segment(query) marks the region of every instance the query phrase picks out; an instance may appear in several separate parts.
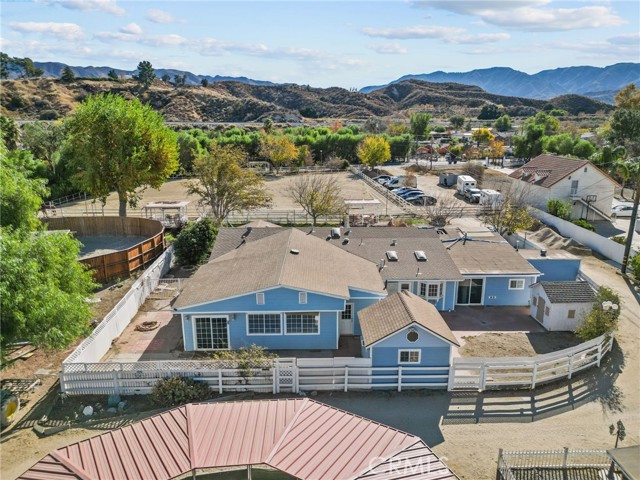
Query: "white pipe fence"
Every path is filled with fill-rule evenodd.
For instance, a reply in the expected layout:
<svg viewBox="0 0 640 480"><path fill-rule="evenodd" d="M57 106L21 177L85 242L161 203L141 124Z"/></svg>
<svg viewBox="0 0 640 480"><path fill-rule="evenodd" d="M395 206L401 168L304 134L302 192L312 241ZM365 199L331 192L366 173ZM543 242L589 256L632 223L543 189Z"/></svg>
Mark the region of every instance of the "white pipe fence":
<svg viewBox="0 0 640 480"><path fill-rule="evenodd" d="M479 358L461 357L453 359L449 375L449 390L481 390L503 387L514 387L534 389L538 385L563 378L571 379L573 374L596 365L599 367L602 359L612 348L613 340L613 335L603 335L576 346L556 352L532 357L517 357Z"/></svg>
<svg viewBox="0 0 640 480"><path fill-rule="evenodd" d="M606 473L610 466L611 460L605 450L572 449L566 448L555 450L523 451L509 451L499 450L498 463L498 470L501 480L515 480L526 477L517 474L523 471L536 469L568 471L574 469L595 469ZM606 476L601 476L600 478L606 478Z"/></svg>

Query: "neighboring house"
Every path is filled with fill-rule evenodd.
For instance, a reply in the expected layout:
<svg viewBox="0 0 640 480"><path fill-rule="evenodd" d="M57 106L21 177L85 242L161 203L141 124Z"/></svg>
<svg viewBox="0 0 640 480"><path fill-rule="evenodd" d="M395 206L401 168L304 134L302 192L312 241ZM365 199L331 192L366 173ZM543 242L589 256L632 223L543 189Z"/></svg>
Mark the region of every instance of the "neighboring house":
<svg viewBox="0 0 640 480"><path fill-rule="evenodd" d="M572 218L584 218L588 220L609 220L615 188L619 186L617 182L604 172L588 161L579 159L562 157L544 154L536 157L520 168L515 171L509 176L527 185L527 193L531 204L542 210L547 212L547 203L551 198L572 203Z"/></svg>
<svg viewBox="0 0 640 480"><path fill-rule="evenodd" d="M451 359L452 347L460 345L436 308L429 302L407 291L402 291L390 295L379 302L360 311L359 313L362 332L363 356L371 359L373 367L443 367L439 370L412 371L412 374L433 375L433 379L421 378L417 382L429 382L445 384ZM382 371L381 375L389 373Z"/></svg>
<svg viewBox="0 0 640 480"><path fill-rule="evenodd" d="M356 324L355 315L359 309L378 301L386 296L383 282L374 263L343 251L327 242L296 229L268 228L249 229L221 229L209 263L201 267L189 280L174 305L174 311L182 316L184 351L226 349L235 349L256 344L269 349L338 349L339 334L352 334L360 329Z"/></svg>
<svg viewBox="0 0 640 480"><path fill-rule="evenodd" d="M557 249L546 250L524 249L520 249L519 254L541 273L540 281L575 281L579 273L581 262L580 258L565 250Z"/></svg>
<svg viewBox="0 0 640 480"><path fill-rule="evenodd" d="M431 450L419 437L307 398L187 404L109 432L52 451L21 475L18 479L95 480L203 478L253 478L263 478L325 480L397 480L411 478L453 480L459 479Z"/></svg>
<svg viewBox="0 0 640 480"><path fill-rule="evenodd" d="M456 282L464 280L457 266L448 254L441 240L443 229L422 229L410 227L353 227L339 229L332 234L332 228L316 228L313 234L348 252L378 264L379 276L384 280L387 293L407 290L433 303L438 310L451 310L455 308Z"/></svg>
<svg viewBox="0 0 640 480"><path fill-rule="evenodd" d="M487 230L478 232L469 232L455 236L449 235L445 241L446 249L464 279L457 282L455 301L456 305L515 306L524 306L529 305L530 299L529 287L536 282L540 272L526 260L505 240L497 234Z"/></svg>
<svg viewBox="0 0 640 480"><path fill-rule="evenodd" d="M574 331L590 311L595 300L595 293L587 282L549 282L543 281L533 285L531 289L531 300L530 315L535 319L546 329L550 331Z"/></svg>

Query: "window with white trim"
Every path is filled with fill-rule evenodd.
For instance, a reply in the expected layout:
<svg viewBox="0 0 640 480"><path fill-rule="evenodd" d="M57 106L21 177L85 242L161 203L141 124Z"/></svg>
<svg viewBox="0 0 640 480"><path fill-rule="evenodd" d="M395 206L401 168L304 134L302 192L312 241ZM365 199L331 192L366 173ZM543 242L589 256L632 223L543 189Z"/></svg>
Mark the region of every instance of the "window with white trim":
<svg viewBox="0 0 640 480"><path fill-rule="evenodd" d="M398 350L398 360L399 364L413 364L420 363L421 359L421 350L418 349L414 350Z"/></svg>
<svg viewBox="0 0 640 480"><path fill-rule="evenodd" d="M568 311L568 319L574 319L575 317L576 311L575 309L571 309L569 310Z"/></svg>
<svg viewBox="0 0 640 480"><path fill-rule="evenodd" d="M256 293L256 304L259 305L264 305L265 303L265 294L263 293Z"/></svg>
<svg viewBox="0 0 640 480"><path fill-rule="evenodd" d="M523 290L525 286L525 280L523 279L510 279L509 282L509 290Z"/></svg>
<svg viewBox="0 0 640 480"><path fill-rule="evenodd" d="M307 292L299 292L299 304L307 304Z"/></svg>
<svg viewBox="0 0 640 480"><path fill-rule="evenodd" d="M228 334L228 322L226 317L194 317L195 337L196 349L206 350L219 349L229 349Z"/></svg>
<svg viewBox="0 0 640 480"><path fill-rule="evenodd" d="M409 291L410 289L410 283L401 283L400 290L403 291Z"/></svg>
<svg viewBox="0 0 640 480"><path fill-rule="evenodd" d="M345 309L341 314L341 319L344 320L349 320L353 319L353 304L349 303L345 303Z"/></svg>
<svg viewBox="0 0 640 480"><path fill-rule="evenodd" d="M319 334L319 313L285 313L286 334Z"/></svg>
<svg viewBox="0 0 640 480"><path fill-rule="evenodd" d="M420 283L420 296L427 298L440 298L441 285L440 283Z"/></svg>
<svg viewBox="0 0 640 480"><path fill-rule="evenodd" d="M272 335L281 334L281 318L280 314L248 314L247 319L247 331L249 335Z"/></svg>

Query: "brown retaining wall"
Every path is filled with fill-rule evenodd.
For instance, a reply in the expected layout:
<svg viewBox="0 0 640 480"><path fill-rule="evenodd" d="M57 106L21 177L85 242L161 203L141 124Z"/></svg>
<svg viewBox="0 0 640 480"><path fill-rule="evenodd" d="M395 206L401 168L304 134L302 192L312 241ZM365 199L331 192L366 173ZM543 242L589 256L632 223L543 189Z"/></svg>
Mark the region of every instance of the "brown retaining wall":
<svg viewBox="0 0 640 480"><path fill-rule="evenodd" d="M133 236L146 237L144 241L128 249L79 260L94 270L94 280L99 283L106 283L119 278L127 278L137 270L143 270L157 258L165 249L164 234L164 226L158 221L143 218L127 217L60 217L41 220L48 225L49 230L70 230L74 235L85 236Z"/></svg>

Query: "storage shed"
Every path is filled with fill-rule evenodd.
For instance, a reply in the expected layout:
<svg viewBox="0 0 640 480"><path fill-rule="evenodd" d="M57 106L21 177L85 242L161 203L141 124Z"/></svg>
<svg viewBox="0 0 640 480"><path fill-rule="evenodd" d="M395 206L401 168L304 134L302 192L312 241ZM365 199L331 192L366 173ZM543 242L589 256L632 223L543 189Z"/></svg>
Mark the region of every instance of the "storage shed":
<svg viewBox="0 0 640 480"><path fill-rule="evenodd" d="M595 292L587 282L539 282L531 286L531 298L530 315L549 331L574 331L590 311L595 300Z"/></svg>
<svg viewBox="0 0 640 480"><path fill-rule="evenodd" d="M432 376L432 378L420 378L417 382L438 386L445 384L451 359L452 346L460 346L457 340L434 305L414 294L405 290L391 295L377 303L361 310L359 314L365 357L371 358L373 367L403 367L413 368L412 375ZM422 370L415 367L442 367Z"/></svg>

